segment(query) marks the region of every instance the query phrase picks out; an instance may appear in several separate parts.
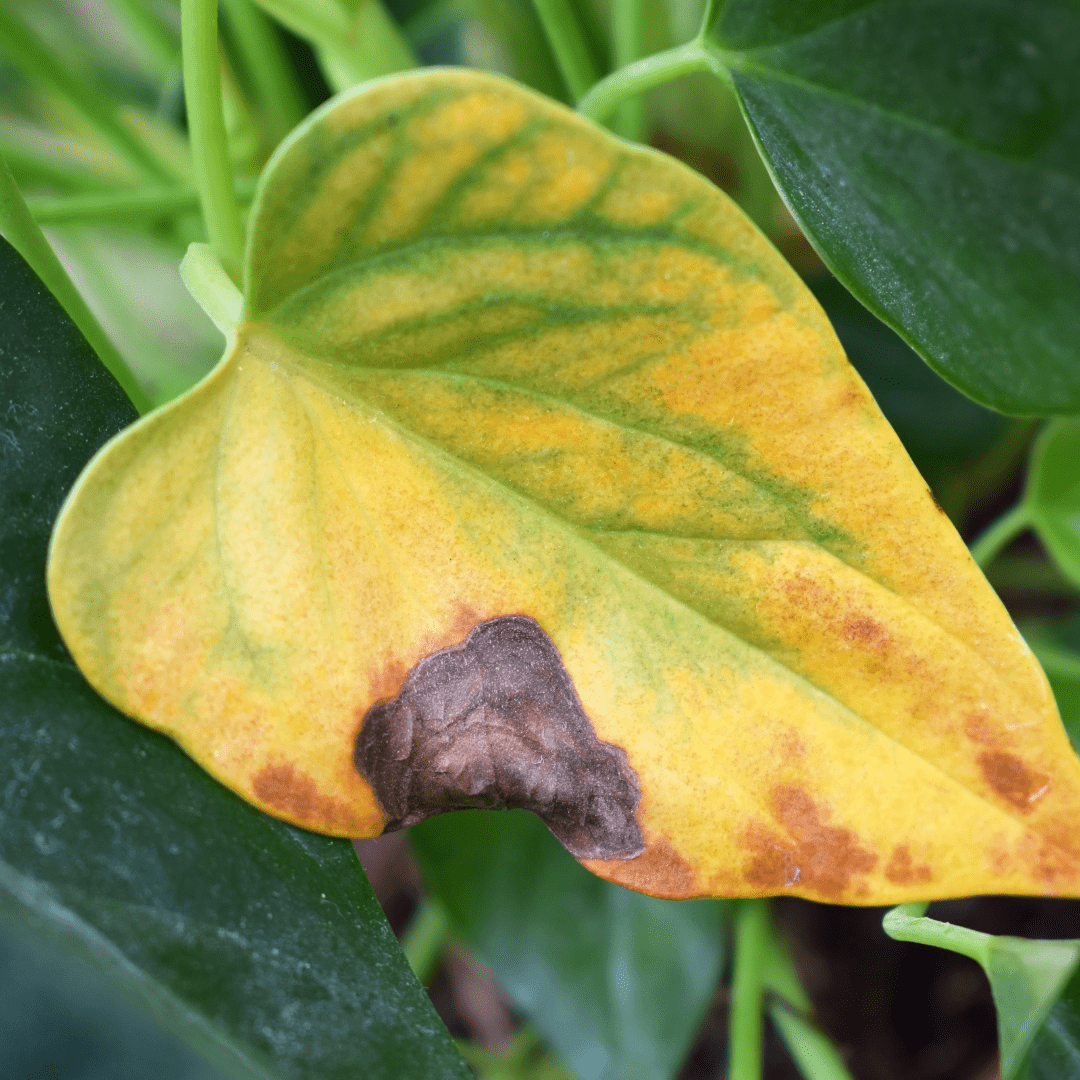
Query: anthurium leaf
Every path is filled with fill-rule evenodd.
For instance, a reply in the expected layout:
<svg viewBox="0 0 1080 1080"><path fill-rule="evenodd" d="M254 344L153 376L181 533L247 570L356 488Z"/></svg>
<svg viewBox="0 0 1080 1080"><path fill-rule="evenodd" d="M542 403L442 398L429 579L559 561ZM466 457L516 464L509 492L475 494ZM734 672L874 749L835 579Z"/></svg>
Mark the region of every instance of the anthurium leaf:
<svg viewBox="0 0 1080 1080"><path fill-rule="evenodd" d="M1076 297L1080 294L1080 130L1073 120L1080 109L1080 75L1074 43L1080 38L1080 8L1054 0L1002 5L994 0L843 0L730 0L720 6L708 40L728 68L764 156L798 221L829 267L870 308L905 337L939 374L979 402L1002 411L1038 415L1080 410L1080 355L1075 328Z"/></svg>
<svg viewBox="0 0 1080 1080"><path fill-rule="evenodd" d="M308 834L259 813L213 781L171 742L123 717L92 690L65 653L50 622L45 593L45 550L52 519L75 475L98 443L134 417L134 411L64 314L12 248L0 241L0 545L0 849L0 908L92 958L156 1016L233 1076L246 1078L386 1076L468 1077L469 1073L412 975L347 842Z"/></svg>
<svg viewBox="0 0 1080 1080"><path fill-rule="evenodd" d="M1034 445L1024 497L1032 524L1063 573L1075 584L1080 586L1080 418L1060 418L1047 425Z"/></svg>
<svg viewBox="0 0 1080 1080"><path fill-rule="evenodd" d="M432 69L370 84L320 109L279 148L259 184L247 239L244 321L224 362L192 392L129 429L102 451L77 483L54 533L49 587L62 634L93 685L119 708L173 736L216 776L265 810L327 833L368 836L446 809L514 805L534 810L591 870L632 888L668 897L787 893L858 904L979 892L1080 893L1080 773L1042 672L845 357L824 314L796 275L734 205L700 176L657 152L628 145L550 101L491 74Z"/></svg>
<svg viewBox="0 0 1080 1080"><path fill-rule="evenodd" d="M425 886L446 906L454 934L487 965L517 1010L527 1017L582 1080L633 1076L658 1080L675 1075L692 1042L719 979L723 958L724 907L714 900L677 904L638 895L591 875L578 865L534 816L518 811L503 813L477 811L434 818L410 829L410 843L419 860Z"/></svg>
<svg viewBox="0 0 1080 1080"><path fill-rule="evenodd" d="M1032 1041L1026 1059L1016 1075L1022 1080L1078 1080L1080 1076L1080 969L1076 969Z"/></svg>
<svg viewBox="0 0 1080 1080"><path fill-rule="evenodd" d="M1033 1040L1080 964L1080 941L1036 940L990 935L921 916L922 905L899 907L886 915L883 924L887 933L896 939L934 945L967 955L979 962L989 979L997 1013L1002 1079L1008 1080L1017 1075Z"/></svg>

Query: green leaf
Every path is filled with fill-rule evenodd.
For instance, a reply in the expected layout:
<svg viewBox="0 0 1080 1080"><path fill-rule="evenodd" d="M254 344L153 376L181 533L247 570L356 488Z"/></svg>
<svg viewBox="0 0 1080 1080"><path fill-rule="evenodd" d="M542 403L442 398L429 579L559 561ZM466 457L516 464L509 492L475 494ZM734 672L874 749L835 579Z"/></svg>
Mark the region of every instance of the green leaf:
<svg viewBox="0 0 1080 1080"><path fill-rule="evenodd" d="M1080 1076L1080 969L1072 976L1058 1000L1053 1006L1035 1037L1023 1065L1017 1074L1020 1080L1078 1080Z"/></svg>
<svg viewBox="0 0 1080 1080"><path fill-rule="evenodd" d="M476 811L433 818L410 830L410 840L421 866L426 887L447 907L454 933L487 964L515 1007L530 1019L582 1080L663 1078L673 1076L690 1046L718 980L722 964L725 906L715 901L670 902L642 896L592 876L573 859L534 816L523 811L495 812Z"/></svg>
<svg viewBox="0 0 1080 1080"><path fill-rule="evenodd" d="M44 590L45 547L54 512L89 452L134 416L134 411L45 289L7 243L0 246L0 598L0 907L94 960L174 1031L235 1077L468 1077L468 1072L411 973L347 843L304 833L260 814L216 783L169 741L126 720L93 692L67 657L49 617Z"/></svg>
<svg viewBox="0 0 1080 1080"><path fill-rule="evenodd" d="M763 154L797 219L830 268L867 306L904 336L942 376L979 402L1005 412L1028 414L1066 413L1080 408L1080 376L1075 315L1080 286L1080 129L1073 120L1080 109L1079 8L1051 0L1011 5L988 0L900 0L886 4L863 0L729 0L709 32L709 44L729 70Z"/></svg>
<svg viewBox="0 0 1080 1080"><path fill-rule="evenodd" d="M998 1027L1002 1079L1009 1080L1016 1076L1041 1027L1080 964L1080 941L1033 940L986 934L920 916L926 905L904 905L886 913L883 928L894 939L921 943L949 949L975 959L987 973L998 1016Z"/></svg>
<svg viewBox="0 0 1080 1080"><path fill-rule="evenodd" d="M1042 432L1033 449L1024 499L1027 504L1032 525L1062 571L1074 584L1080 586L1080 446L1080 417L1052 421Z"/></svg>

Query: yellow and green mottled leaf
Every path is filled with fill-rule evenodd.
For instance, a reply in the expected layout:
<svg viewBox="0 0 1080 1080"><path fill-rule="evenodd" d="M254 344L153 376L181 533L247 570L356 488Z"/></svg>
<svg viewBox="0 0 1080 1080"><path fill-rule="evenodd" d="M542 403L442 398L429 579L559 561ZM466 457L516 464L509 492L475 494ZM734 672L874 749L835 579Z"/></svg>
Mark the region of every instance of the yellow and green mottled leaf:
<svg viewBox="0 0 1080 1080"><path fill-rule="evenodd" d="M647 849L639 857L583 861L601 876L661 896L795 894L827 901L876 904L985 892L1080 894L1080 773L1040 669L845 357L825 316L801 281L733 204L703 179L665 156L620 142L559 106L498 77L460 71L428 71L369 84L318 111L278 151L259 186L248 242L244 321L222 365L190 394L132 427L96 457L71 496L54 535L49 584L61 632L90 681L119 708L173 736L222 781L270 812L319 831L356 836L379 834L385 815L352 756L361 722L375 702L395 696L416 663L496 616L530 615L552 639L597 736L624 750L641 786L637 817Z"/></svg>

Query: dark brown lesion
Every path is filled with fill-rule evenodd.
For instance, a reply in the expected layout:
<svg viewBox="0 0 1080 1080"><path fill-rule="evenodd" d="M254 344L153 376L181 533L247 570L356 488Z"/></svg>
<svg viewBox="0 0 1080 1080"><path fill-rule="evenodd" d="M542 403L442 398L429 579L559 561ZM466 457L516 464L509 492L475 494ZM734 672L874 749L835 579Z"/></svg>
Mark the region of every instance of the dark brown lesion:
<svg viewBox="0 0 1080 1080"><path fill-rule="evenodd" d="M532 618L514 614L478 624L463 642L425 657L411 670L396 696L376 702L367 712L355 745L355 762L360 774L371 784L390 830L414 824L438 813L465 808L525 808L537 814L575 858L632 859L645 852L645 844L635 814L640 798L640 784L624 750L599 739L584 711L555 644Z"/></svg>

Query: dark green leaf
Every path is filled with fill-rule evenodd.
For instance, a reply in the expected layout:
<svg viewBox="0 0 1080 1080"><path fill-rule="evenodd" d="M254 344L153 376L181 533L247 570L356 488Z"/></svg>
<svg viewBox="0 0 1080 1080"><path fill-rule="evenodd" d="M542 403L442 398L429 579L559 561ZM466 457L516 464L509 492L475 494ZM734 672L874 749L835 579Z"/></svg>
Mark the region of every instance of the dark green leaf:
<svg viewBox="0 0 1080 1080"><path fill-rule="evenodd" d="M592 876L568 854L537 818L528 813L471 811L434 818L412 829L410 840L420 862L426 886L447 907L454 931L488 966L516 1008L526 1015L583 1080L660 1080L673 1076L688 1050L717 983L722 965L724 905L714 901L669 902L637 894Z"/></svg>
<svg viewBox="0 0 1080 1080"><path fill-rule="evenodd" d="M729 69L761 148L797 219L830 268L872 310L901 333L940 374L971 397L1001 411L1025 414L1065 413L1080 410L1080 347L1075 327L1080 281L1080 104L1080 8L1070 0L1004 4L995 0L728 0L711 30L710 40Z"/></svg>
<svg viewBox="0 0 1080 1080"><path fill-rule="evenodd" d="M98 963L172 1029L235 1077L467 1077L469 1073L410 971L347 842L314 836L267 817L245 804L193 764L173 743L128 721L95 694L65 655L50 624L44 590L45 544L53 512L89 452L134 414L61 311L10 247L0 243L1 351L0 356L0 530L0 902L6 914L47 932Z"/></svg>
<svg viewBox="0 0 1080 1080"><path fill-rule="evenodd" d="M1080 969L1072 977L1036 1035L1026 1059L1018 1074L1019 1080L1080 1080Z"/></svg>

